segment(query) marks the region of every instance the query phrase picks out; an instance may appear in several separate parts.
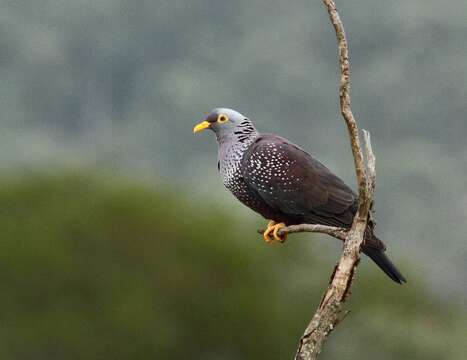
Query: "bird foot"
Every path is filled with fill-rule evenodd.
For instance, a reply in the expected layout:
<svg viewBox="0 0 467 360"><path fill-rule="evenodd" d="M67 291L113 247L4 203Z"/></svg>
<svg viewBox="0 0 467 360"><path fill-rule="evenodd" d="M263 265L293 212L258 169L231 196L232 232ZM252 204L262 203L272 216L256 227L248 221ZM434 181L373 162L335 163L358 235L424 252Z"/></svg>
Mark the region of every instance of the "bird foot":
<svg viewBox="0 0 467 360"><path fill-rule="evenodd" d="M285 223L277 223L274 221L270 221L267 226L267 228L263 234L264 241L269 244L275 241L277 241L281 243L285 242L287 236L286 235L280 236L278 234L279 229L286 227ZM271 235L272 232L272 237Z"/></svg>

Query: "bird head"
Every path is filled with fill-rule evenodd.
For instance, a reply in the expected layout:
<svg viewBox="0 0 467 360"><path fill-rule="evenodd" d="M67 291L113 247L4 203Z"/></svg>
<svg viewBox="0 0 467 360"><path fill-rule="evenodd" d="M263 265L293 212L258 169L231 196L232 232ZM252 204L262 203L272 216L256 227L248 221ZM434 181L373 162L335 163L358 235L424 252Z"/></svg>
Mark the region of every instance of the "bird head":
<svg viewBox="0 0 467 360"><path fill-rule="evenodd" d="M240 113L234 110L226 108L217 108L212 110L205 120L195 126L192 132L196 133L210 128L216 135L218 139L234 136L241 137L257 132L250 120Z"/></svg>

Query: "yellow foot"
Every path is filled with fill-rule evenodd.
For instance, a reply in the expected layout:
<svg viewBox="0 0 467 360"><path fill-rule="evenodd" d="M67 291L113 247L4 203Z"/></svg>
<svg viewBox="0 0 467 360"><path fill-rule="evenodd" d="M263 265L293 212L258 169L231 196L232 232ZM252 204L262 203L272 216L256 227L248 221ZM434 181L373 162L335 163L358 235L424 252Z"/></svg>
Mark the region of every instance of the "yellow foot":
<svg viewBox="0 0 467 360"><path fill-rule="evenodd" d="M275 240L281 242L281 243L285 241L286 239L286 235L280 236L278 234L279 229L286 227L285 223L277 223L274 221L270 221L267 226L267 228L263 234L264 241L267 243L271 243ZM272 232L272 236L271 238L271 234Z"/></svg>

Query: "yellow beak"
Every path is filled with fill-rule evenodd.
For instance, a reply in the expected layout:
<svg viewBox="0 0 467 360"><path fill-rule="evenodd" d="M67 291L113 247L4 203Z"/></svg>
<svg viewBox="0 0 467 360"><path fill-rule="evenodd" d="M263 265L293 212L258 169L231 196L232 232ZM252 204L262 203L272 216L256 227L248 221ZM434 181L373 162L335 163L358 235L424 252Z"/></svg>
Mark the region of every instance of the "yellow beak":
<svg viewBox="0 0 467 360"><path fill-rule="evenodd" d="M193 133L195 133L199 132L208 128L210 128L211 124L207 121L203 121L195 126L193 130Z"/></svg>

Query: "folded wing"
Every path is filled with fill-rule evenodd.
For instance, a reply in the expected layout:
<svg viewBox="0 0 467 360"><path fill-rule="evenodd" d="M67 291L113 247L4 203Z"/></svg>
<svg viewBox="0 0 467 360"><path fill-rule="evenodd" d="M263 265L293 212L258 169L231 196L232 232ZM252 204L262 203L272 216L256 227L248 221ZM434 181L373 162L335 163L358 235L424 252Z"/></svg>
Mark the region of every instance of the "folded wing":
<svg viewBox="0 0 467 360"><path fill-rule="evenodd" d="M281 137L274 135L264 134L259 137L244 156L242 169L245 182L273 209L291 217L301 216L307 223L316 223L334 226L350 227L357 208L356 194L340 179L321 163L296 145Z"/></svg>

